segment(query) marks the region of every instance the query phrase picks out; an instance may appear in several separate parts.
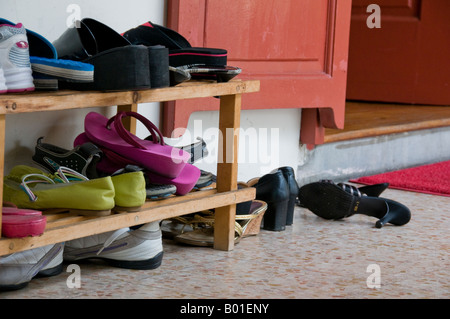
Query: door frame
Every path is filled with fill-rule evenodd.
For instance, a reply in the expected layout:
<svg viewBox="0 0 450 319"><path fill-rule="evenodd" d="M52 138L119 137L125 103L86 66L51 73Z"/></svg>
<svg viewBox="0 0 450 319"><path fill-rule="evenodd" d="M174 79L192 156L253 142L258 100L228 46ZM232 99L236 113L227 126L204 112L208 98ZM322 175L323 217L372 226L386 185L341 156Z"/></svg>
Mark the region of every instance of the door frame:
<svg viewBox="0 0 450 319"><path fill-rule="evenodd" d="M324 142L325 128L343 129L344 125L349 41L351 13L351 0L328 0L326 47L324 68L322 74L306 75L299 74L292 76L262 76L255 78L244 72L237 78L248 79L256 79L261 81L261 91L256 94L248 94L243 97L242 109L265 109L302 108L300 143L309 145L309 148ZM168 0L168 14L167 27L177 31L185 36L193 46L205 46L205 15L207 11L207 0ZM178 137L183 134L188 122L190 114L197 111L218 110L218 100L211 99L208 103L199 103L194 100L169 102L164 105L163 109L162 132L167 136ZM228 60L234 63L232 55Z"/></svg>

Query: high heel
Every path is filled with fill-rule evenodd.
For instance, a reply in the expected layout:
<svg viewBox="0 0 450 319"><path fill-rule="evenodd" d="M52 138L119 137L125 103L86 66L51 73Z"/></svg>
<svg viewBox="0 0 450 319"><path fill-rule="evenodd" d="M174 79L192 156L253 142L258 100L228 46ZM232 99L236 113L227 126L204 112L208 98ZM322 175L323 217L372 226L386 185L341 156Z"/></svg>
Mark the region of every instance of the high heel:
<svg viewBox="0 0 450 319"><path fill-rule="evenodd" d="M292 167L285 166L285 167L278 168L283 174L287 182L289 190L289 198L287 207L286 218L286 225L291 225L293 224L294 214L294 210L296 201L298 194L299 188L295 177L295 173Z"/></svg>
<svg viewBox="0 0 450 319"><path fill-rule="evenodd" d="M389 223L394 225L399 226L407 224L411 220L411 216L410 212L408 208L402 204L388 199L384 199L387 204L387 211L385 215L376 222L375 227L378 228L382 228L385 224Z"/></svg>
<svg viewBox="0 0 450 319"><path fill-rule="evenodd" d="M277 231L281 231L285 230L288 206L289 202L289 187L283 174L279 169L277 171L267 174L259 178L254 178L247 183L248 185L256 188L256 199L261 200L267 203L268 207L263 220L263 228L266 230Z"/></svg>
<svg viewBox="0 0 450 319"><path fill-rule="evenodd" d="M284 201L271 202L267 203L268 205L267 213L264 218L263 223L263 229L267 230L276 231L283 231L285 230L289 200L282 200Z"/></svg>
<svg viewBox="0 0 450 319"><path fill-rule="evenodd" d="M299 191L299 199L303 205L316 215L325 219L342 219L357 214L363 214L368 216L375 217L379 219L374 226L380 228L387 223L399 226L407 224L411 218L411 211L404 205L392 200L379 197L374 197L363 195L357 187L349 188L339 186L329 181L320 181L302 186Z"/></svg>

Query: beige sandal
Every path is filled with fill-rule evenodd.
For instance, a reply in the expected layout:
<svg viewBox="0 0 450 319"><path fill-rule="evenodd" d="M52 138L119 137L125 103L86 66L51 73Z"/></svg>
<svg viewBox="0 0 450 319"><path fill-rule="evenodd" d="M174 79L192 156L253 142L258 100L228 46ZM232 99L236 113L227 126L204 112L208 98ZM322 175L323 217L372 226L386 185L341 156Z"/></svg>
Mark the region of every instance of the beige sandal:
<svg viewBox="0 0 450 319"><path fill-rule="evenodd" d="M212 214L208 216L195 215L196 220L197 228L187 232L184 232L174 237L175 241L180 243L197 246L207 246L209 247L214 245L214 215ZM235 230L235 245L239 242L241 238L252 236L259 234L261 222L264 214L267 208L267 204L265 202L257 200L253 200L251 205L250 214L244 215L236 215Z"/></svg>
<svg viewBox="0 0 450 319"><path fill-rule="evenodd" d="M207 226L201 220L202 217L198 214L192 215L180 216L164 220L161 223L161 231L164 238L168 239L172 239L177 236L189 232L191 232L199 228ZM212 215L209 211L207 212L201 212L201 214L206 213Z"/></svg>

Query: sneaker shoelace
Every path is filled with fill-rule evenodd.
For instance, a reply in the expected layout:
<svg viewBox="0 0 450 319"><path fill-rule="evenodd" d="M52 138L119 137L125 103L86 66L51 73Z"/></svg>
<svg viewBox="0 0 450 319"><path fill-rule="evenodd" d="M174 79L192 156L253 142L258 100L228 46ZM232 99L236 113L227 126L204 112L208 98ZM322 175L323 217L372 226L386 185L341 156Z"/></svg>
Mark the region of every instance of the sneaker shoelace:
<svg viewBox="0 0 450 319"><path fill-rule="evenodd" d="M117 239L123 234L129 231L131 229L127 228L121 228L123 229L119 229L113 232L110 236L104 243L102 247L96 254L96 255L100 255L100 254L104 249L108 247Z"/></svg>

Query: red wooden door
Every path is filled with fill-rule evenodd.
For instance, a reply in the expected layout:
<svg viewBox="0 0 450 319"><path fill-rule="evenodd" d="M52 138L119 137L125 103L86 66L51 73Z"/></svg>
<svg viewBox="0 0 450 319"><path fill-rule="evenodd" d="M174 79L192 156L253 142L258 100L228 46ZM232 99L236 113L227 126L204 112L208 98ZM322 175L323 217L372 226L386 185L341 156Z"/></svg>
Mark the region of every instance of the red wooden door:
<svg viewBox="0 0 450 319"><path fill-rule="evenodd" d="M352 17L350 38L349 67L347 94L347 99L420 104L427 104L450 105L450 0L353 0ZM370 13L366 12L368 5L375 2L380 5L381 13L381 28L369 28L366 22Z"/></svg>
<svg viewBox="0 0 450 319"><path fill-rule="evenodd" d="M187 38L193 46L224 48L228 50L228 64L242 68L241 79L257 79L261 81L261 92L243 95L242 109L290 108L303 108L301 140L307 144L319 144L323 142L324 127L343 128L344 116L351 0L217 0L169 0L168 13L168 27L176 30ZM195 111L218 109L218 100L211 99L207 102L203 100L191 100L172 102L164 107L163 131L165 135L171 135L175 129L185 128L190 114ZM184 131L179 129L175 136L179 136Z"/></svg>

